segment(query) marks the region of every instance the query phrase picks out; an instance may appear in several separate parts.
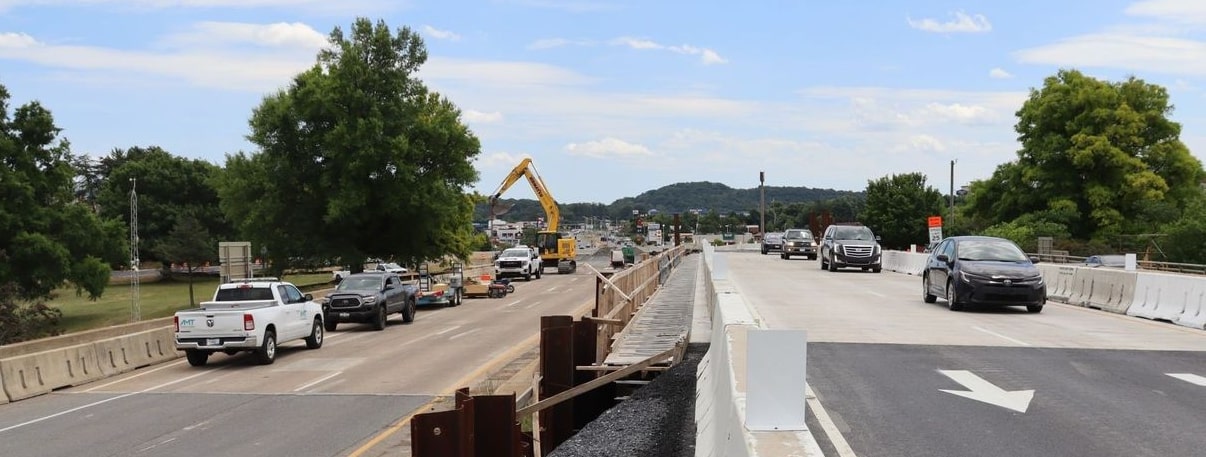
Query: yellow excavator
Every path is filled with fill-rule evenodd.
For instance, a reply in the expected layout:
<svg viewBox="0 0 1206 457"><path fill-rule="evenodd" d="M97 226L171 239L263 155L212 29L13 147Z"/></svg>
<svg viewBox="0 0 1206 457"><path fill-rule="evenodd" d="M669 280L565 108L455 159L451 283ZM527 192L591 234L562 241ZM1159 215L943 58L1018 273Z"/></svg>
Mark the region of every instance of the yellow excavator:
<svg viewBox="0 0 1206 457"><path fill-rule="evenodd" d="M492 218L505 214L513 205L502 206L499 201L501 195L522 177L526 177L546 214L546 227L538 232L536 244L542 260L542 268L556 267L559 273L573 273L576 269L576 240L571 236L558 232L560 215L558 206L532 163L531 158L524 158L507 176L497 190L489 197L490 213Z"/></svg>

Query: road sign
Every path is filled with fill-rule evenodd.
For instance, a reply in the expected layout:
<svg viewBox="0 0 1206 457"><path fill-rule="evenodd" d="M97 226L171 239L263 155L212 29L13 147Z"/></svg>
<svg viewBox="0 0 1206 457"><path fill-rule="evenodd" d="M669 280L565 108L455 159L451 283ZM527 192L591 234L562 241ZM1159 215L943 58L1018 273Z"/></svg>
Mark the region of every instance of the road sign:
<svg viewBox="0 0 1206 457"><path fill-rule="evenodd" d="M928 223L928 227L932 228L937 227L942 227L942 220L941 216L930 216L927 221Z"/></svg>
<svg viewBox="0 0 1206 457"><path fill-rule="evenodd" d="M942 227L938 226L939 227L929 227L929 241L932 243L936 243L942 240L943 236Z"/></svg>

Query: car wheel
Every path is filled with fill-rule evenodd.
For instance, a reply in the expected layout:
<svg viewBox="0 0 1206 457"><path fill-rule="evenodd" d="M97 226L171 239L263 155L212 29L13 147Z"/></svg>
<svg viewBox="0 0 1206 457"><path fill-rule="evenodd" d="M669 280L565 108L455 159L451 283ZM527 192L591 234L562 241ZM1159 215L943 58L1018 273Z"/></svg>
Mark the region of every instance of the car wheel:
<svg viewBox="0 0 1206 457"><path fill-rule="evenodd" d="M275 332L272 330L265 330L264 340L260 347L256 352L256 357L258 362L263 365L271 364L275 361L276 351L277 350Z"/></svg>
<svg viewBox="0 0 1206 457"><path fill-rule="evenodd" d="M387 325L387 321L388 317L386 308L383 303L378 309L377 313L372 320L372 328L379 331L385 329Z"/></svg>
<svg viewBox="0 0 1206 457"><path fill-rule="evenodd" d="M324 340L324 325L319 318L316 318L312 326L312 331L309 337L305 338L306 347L309 349L316 349L321 348Z"/></svg>
<svg viewBox="0 0 1206 457"><path fill-rule="evenodd" d="M828 270L831 272L837 272L838 268L833 258L831 257L828 262Z"/></svg>
<svg viewBox="0 0 1206 457"><path fill-rule="evenodd" d="M524 277L525 281L531 281L533 275L530 273L525 273Z"/></svg>
<svg viewBox="0 0 1206 457"><path fill-rule="evenodd" d="M761 253L762 255L766 255L768 254L768 250L764 248L761 249Z"/></svg>
<svg viewBox="0 0 1206 457"><path fill-rule="evenodd" d="M331 318L325 318L323 323L325 331L335 331L339 322L333 316Z"/></svg>
<svg viewBox="0 0 1206 457"><path fill-rule="evenodd" d="M882 267L880 266L875 266L877 267L873 267L871 271L874 273L881 273L882 269Z"/></svg>
<svg viewBox="0 0 1206 457"><path fill-rule="evenodd" d="M1028 305L1026 308L1029 313L1040 313L1042 310L1044 306L1042 305Z"/></svg>
<svg viewBox="0 0 1206 457"><path fill-rule="evenodd" d="M948 304L948 308L952 311L959 311L963 309L963 304L958 302L957 297L955 293L954 284L953 282L948 282L946 289L946 299Z"/></svg>
<svg viewBox="0 0 1206 457"><path fill-rule="evenodd" d="M410 323L414 321L416 310L416 304L413 300L408 300L405 307L403 308L402 313L404 323Z"/></svg>
<svg viewBox="0 0 1206 457"><path fill-rule="evenodd" d="M820 268L823 270L829 269L828 268L827 262L825 257L821 257L820 262Z"/></svg>
<svg viewBox="0 0 1206 457"><path fill-rule="evenodd" d="M936 296L930 293L930 284L928 276L923 277L923 301L926 303L935 303L937 298Z"/></svg>
<svg viewBox="0 0 1206 457"><path fill-rule="evenodd" d="M817 256L815 254L807 257L809 261L810 260L817 260Z"/></svg>
<svg viewBox="0 0 1206 457"><path fill-rule="evenodd" d="M186 357L190 365L196 367L204 366L207 362L209 352L204 351L200 350L185 350Z"/></svg>

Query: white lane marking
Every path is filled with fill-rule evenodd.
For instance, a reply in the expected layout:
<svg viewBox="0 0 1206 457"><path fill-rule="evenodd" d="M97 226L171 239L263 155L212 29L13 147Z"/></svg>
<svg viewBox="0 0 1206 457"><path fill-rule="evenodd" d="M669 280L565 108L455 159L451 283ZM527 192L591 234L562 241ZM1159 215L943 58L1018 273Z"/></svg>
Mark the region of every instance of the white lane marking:
<svg viewBox="0 0 1206 457"><path fill-rule="evenodd" d="M810 385L806 385L806 401L813 411L824 432L840 457L857 457L857 455L853 450L829 415L815 395Z"/></svg>
<svg viewBox="0 0 1206 457"><path fill-rule="evenodd" d="M1027 411L1035 391L1031 390L1008 391L992 383L969 371L963 370L937 370L942 374L959 383L968 390L964 391L945 389L939 389L940 391L956 395L1023 413Z"/></svg>
<svg viewBox="0 0 1206 457"><path fill-rule="evenodd" d="M1166 373L1167 375L1199 386L1206 387L1206 377L1194 374L1186 373Z"/></svg>
<svg viewBox="0 0 1206 457"><path fill-rule="evenodd" d="M530 309L542 303L541 301L536 301L524 307L526 309Z"/></svg>
<svg viewBox="0 0 1206 457"><path fill-rule="evenodd" d="M181 364L186 360L182 359L174 362L168 363L163 366L147 370L113 381L86 389L82 392L92 392L109 386L127 381L144 375L149 374Z"/></svg>
<svg viewBox="0 0 1206 457"><path fill-rule="evenodd" d="M1003 335L977 326L973 326L972 329L994 336L995 336L1022 346L1031 346L1031 344L1024 342L1020 340Z"/></svg>
<svg viewBox="0 0 1206 457"><path fill-rule="evenodd" d="M342 371L338 371L328 375L294 389L293 392L299 392L307 389L323 382L339 375L343 373Z"/></svg>
<svg viewBox="0 0 1206 457"><path fill-rule="evenodd" d="M474 328L458 334L449 337L449 340L454 340L463 336L465 336L473 333L478 331L479 329L478 328Z"/></svg>
<svg viewBox="0 0 1206 457"><path fill-rule="evenodd" d="M458 324L441 331L435 333L435 335L443 335L457 329L461 327L462 326Z"/></svg>
<svg viewBox="0 0 1206 457"><path fill-rule="evenodd" d="M147 392L172 385L181 382L222 369L222 368L204 371L196 374L148 388L137 392L132 392L107 399L98 401L49 415L34 419L25 422L0 429L0 433L41 422L78 411L112 401Z"/></svg>
<svg viewBox="0 0 1206 457"><path fill-rule="evenodd" d="M546 292L553 292L557 290L558 288L558 286L554 286L547 289Z"/></svg>
<svg viewBox="0 0 1206 457"><path fill-rule="evenodd" d="M507 308L518 304L522 302L518 300L517 300L505 305L504 304L504 308Z"/></svg>
<svg viewBox="0 0 1206 457"><path fill-rule="evenodd" d="M887 296L883 294L869 290L863 290L866 292L872 295L882 298L886 298Z"/></svg>

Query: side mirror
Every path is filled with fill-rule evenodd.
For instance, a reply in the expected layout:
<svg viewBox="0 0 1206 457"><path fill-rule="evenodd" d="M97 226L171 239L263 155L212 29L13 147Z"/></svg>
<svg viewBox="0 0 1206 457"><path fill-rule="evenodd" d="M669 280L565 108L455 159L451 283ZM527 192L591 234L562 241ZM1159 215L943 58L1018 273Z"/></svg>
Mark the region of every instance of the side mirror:
<svg viewBox="0 0 1206 457"><path fill-rule="evenodd" d="M880 235L875 235L874 237L875 241L880 242L882 239Z"/></svg>
<svg viewBox="0 0 1206 457"><path fill-rule="evenodd" d="M939 254L936 258L939 262L949 263L950 259L946 254Z"/></svg>
<svg viewBox="0 0 1206 457"><path fill-rule="evenodd" d="M304 298L305 301L313 301L313 296L310 294L305 294L303 298Z"/></svg>
<svg viewBox="0 0 1206 457"><path fill-rule="evenodd" d="M1040 263L1040 258L1037 256L1029 256L1029 260L1033 263L1036 264Z"/></svg>

